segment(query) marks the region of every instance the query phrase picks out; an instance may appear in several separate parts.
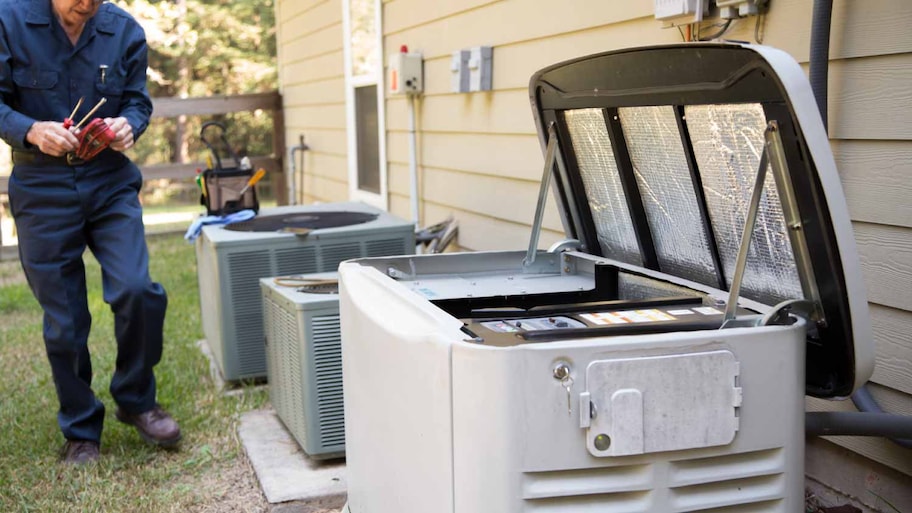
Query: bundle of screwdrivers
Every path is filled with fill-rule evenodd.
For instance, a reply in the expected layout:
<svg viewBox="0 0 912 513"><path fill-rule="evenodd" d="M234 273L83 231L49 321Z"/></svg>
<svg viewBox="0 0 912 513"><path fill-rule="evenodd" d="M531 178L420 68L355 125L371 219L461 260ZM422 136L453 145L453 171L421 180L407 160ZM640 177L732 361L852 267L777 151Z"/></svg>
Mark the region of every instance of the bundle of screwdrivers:
<svg viewBox="0 0 912 513"><path fill-rule="evenodd" d="M80 128L107 100L103 97L75 126L73 119L85 98L80 98L69 117L64 120L63 125L66 129L72 129L79 141L79 145L75 153L77 157L85 161L92 159L111 144L116 136L104 120L100 118L93 118L85 128Z"/></svg>

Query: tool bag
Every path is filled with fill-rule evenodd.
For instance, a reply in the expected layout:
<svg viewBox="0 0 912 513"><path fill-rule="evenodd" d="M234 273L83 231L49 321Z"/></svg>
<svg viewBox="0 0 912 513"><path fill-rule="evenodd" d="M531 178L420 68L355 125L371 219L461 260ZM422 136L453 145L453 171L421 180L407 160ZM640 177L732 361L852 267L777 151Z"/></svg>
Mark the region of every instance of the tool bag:
<svg viewBox="0 0 912 513"><path fill-rule="evenodd" d="M214 121L210 121L203 124L200 130L200 138L209 150L211 155L207 160L207 168L200 173L198 179L201 192L200 202L206 209L208 215L222 216L242 210L250 209L258 213L259 207L255 186L251 186L244 190L254 173L254 169L247 163L243 163L231 147L225 136L226 130L224 125ZM234 166L225 168L215 144L220 144L224 150L234 161ZM218 141L210 141L205 134L213 129L219 130Z"/></svg>

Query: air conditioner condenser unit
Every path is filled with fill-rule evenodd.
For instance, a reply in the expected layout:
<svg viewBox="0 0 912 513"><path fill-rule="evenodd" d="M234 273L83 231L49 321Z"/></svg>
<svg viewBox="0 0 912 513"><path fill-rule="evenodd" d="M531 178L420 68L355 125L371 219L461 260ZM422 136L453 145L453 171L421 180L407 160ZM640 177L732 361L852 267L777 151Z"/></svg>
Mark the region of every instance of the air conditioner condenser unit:
<svg viewBox="0 0 912 513"><path fill-rule="evenodd" d="M804 508L804 397L845 398L869 378L874 367L870 320L851 224L829 143L803 70L786 53L766 47L728 44L686 44L623 50L576 59L546 68L531 77L530 97L546 164L531 239L527 250L367 258L345 262L339 268L349 513L589 513L748 513L794 513ZM556 197L567 238L546 251L537 248L547 192Z"/></svg>
<svg viewBox="0 0 912 513"><path fill-rule="evenodd" d="M414 224L364 203L347 202L299 206L265 208L252 220L225 226L217 225L204 226L196 244L201 313L204 335L223 379L229 382L266 377L262 303L259 279L264 277L321 272L334 272L342 261L353 258L415 253Z"/></svg>
<svg viewBox="0 0 912 513"><path fill-rule="evenodd" d="M303 450L313 459L325 459L343 456L345 449L340 326L337 277L337 273L316 273L259 279L262 292L269 392L271 402L278 416Z"/></svg>

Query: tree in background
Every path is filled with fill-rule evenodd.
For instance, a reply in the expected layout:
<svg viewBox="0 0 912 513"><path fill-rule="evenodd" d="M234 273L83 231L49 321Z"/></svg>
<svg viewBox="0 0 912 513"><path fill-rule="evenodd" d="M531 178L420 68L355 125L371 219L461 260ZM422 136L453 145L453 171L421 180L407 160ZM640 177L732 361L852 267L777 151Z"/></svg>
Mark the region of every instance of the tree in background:
<svg viewBox="0 0 912 513"><path fill-rule="evenodd" d="M199 97L272 91L277 88L274 0L118 0L119 4L135 16L145 29L149 47L149 92L154 97ZM176 119L154 119L147 132L139 141L133 155L139 164L199 161L205 151L198 138L200 124L213 118L195 119L184 116ZM229 140L238 150L255 155L269 154L272 147L272 121L270 113L258 112L221 116L229 131Z"/></svg>

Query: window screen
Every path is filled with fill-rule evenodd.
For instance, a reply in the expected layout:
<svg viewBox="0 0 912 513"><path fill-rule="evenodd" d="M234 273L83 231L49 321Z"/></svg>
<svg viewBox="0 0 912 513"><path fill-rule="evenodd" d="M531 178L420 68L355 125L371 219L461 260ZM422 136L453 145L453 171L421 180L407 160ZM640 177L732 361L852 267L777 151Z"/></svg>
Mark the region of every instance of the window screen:
<svg viewBox="0 0 912 513"><path fill-rule="evenodd" d="M642 259L628 209L626 197L621 182L613 149L611 145L602 110L598 109L567 110L564 114L580 173L595 226L602 255L631 264L642 265Z"/></svg>
<svg viewBox="0 0 912 513"><path fill-rule="evenodd" d="M761 154L764 148L764 132L768 122L761 104L686 106L685 112L696 160L700 171L709 212L727 279L730 287ZM787 234L782 210L772 172L768 169L742 286L741 295L769 304L803 296L791 245Z"/></svg>
<svg viewBox="0 0 912 513"><path fill-rule="evenodd" d="M358 180L358 189L364 190L378 194L381 192L380 184L378 114L377 103L377 85L369 85L355 88L355 111L357 146Z"/></svg>

